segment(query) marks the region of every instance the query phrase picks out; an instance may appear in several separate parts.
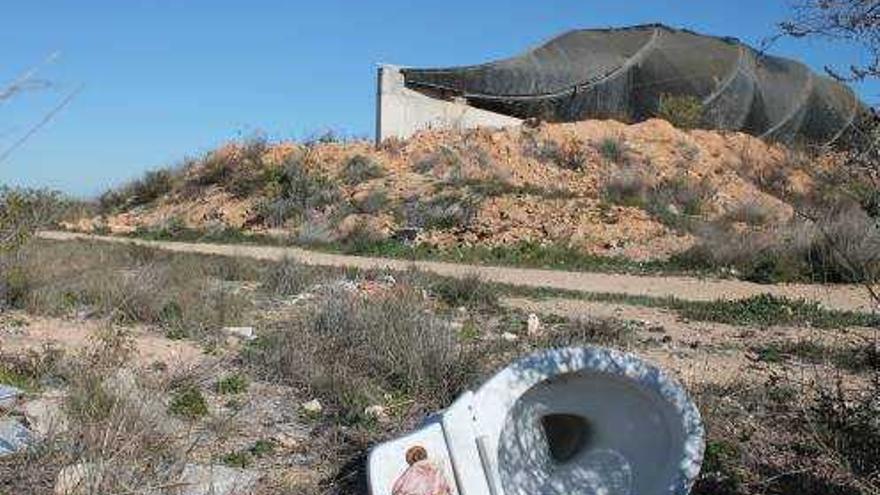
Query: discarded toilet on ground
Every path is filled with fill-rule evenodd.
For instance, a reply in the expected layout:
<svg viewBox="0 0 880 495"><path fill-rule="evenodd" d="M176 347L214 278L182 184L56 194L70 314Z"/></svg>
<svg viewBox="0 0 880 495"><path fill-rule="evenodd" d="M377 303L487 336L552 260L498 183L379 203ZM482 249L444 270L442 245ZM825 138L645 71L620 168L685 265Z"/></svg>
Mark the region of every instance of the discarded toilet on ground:
<svg viewBox="0 0 880 495"><path fill-rule="evenodd" d="M371 495L686 495L700 470L704 448L703 429L699 413L682 386L666 373L632 355L601 348L589 347L545 351L522 359L498 373L475 392L466 392L448 409L429 419L417 432L374 448L367 461Z"/></svg>

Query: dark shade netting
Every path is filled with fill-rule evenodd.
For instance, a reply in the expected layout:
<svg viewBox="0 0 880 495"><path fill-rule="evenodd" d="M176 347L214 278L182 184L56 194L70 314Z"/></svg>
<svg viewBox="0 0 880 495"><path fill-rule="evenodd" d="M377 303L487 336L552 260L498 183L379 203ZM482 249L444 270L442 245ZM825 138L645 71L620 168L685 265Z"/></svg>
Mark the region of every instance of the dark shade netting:
<svg viewBox="0 0 880 495"><path fill-rule="evenodd" d="M800 62L763 54L735 39L711 37L660 25L649 25L621 29L572 31L520 56L482 65L435 69L402 69L407 87L440 98L463 97L472 106L520 118L536 118L553 122L568 122L594 118L611 118L631 122L658 116L661 98L669 96L691 96L702 102L702 127L714 129L739 130L763 137L786 142L801 141L817 144L832 143L845 133L865 107L848 86L813 72Z"/></svg>

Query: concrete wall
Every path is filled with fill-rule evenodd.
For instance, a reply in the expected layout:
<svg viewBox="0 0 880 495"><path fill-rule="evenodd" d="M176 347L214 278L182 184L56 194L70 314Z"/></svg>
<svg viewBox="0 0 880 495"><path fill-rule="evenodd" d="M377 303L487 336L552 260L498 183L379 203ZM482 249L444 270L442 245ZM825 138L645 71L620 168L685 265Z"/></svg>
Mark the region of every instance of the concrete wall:
<svg viewBox="0 0 880 495"><path fill-rule="evenodd" d="M433 98L405 87L403 75L398 67L389 65L381 65L378 71L377 98L377 120L376 139L378 144L388 137L407 138L421 130L442 128L465 129L480 127L507 127L520 125L522 121L516 118L472 107L462 101L452 102Z"/></svg>

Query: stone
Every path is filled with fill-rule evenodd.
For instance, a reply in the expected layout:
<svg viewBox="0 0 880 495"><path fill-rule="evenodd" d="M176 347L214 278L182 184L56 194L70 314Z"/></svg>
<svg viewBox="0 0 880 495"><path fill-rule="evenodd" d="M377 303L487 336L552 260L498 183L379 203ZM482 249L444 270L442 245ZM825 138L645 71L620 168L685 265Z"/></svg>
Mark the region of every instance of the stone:
<svg viewBox="0 0 880 495"><path fill-rule="evenodd" d="M252 470L235 468L219 465L186 464L183 469L178 480L174 493L180 495L243 495L252 493L259 476L257 472ZM105 470L100 464L90 463L80 463L64 467L57 476L54 491L55 495L85 495L97 492L103 479ZM159 490L149 490L141 493L159 495Z"/></svg>
<svg viewBox="0 0 880 495"><path fill-rule="evenodd" d="M253 327L247 326L242 327L227 327L223 328L223 333L233 337L239 338L245 341L254 341L257 337L256 333Z"/></svg>
<svg viewBox="0 0 880 495"><path fill-rule="evenodd" d="M321 403L318 399L314 399L304 403L301 406L304 411L310 414L314 414L315 415L323 413L323 407Z"/></svg>
<svg viewBox="0 0 880 495"><path fill-rule="evenodd" d="M103 477L103 470L97 465L93 463L79 463L63 467L57 475L54 490L55 495L87 495L98 491Z"/></svg>
<svg viewBox="0 0 880 495"><path fill-rule="evenodd" d="M532 313L528 315L527 326L527 335L531 337L540 335L542 330L542 326L539 318L536 314Z"/></svg>
<svg viewBox="0 0 880 495"><path fill-rule="evenodd" d="M11 386L0 384L0 410L11 410L15 408L25 393L21 390Z"/></svg>
<svg viewBox="0 0 880 495"><path fill-rule="evenodd" d="M67 430L68 425L66 416L63 410L63 405L64 395L59 392L45 394L39 398L25 402L21 407L21 411L24 415L30 427L38 438L46 438L54 434L61 433Z"/></svg>
<svg viewBox="0 0 880 495"><path fill-rule="evenodd" d="M235 468L219 465L206 465L188 464L184 468L180 481L181 489L181 495L242 495L252 493L260 475L255 470Z"/></svg>
<svg viewBox="0 0 880 495"><path fill-rule="evenodd" d="M10 417L0 418L0 456L9 455L20 451L26 448L33 441L34 435L30 430L17 419Z"/></svg>

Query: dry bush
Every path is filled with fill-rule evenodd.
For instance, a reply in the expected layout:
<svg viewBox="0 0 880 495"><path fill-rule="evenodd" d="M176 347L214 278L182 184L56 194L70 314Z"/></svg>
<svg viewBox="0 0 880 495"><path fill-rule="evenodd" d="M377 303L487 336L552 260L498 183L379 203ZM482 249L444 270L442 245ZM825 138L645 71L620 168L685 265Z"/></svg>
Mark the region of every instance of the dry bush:
<svg viewBox="0 0 880 495"><path fill-rule="evenodd" d="M356 155L347 160L341 171L341 178L343 182L351 186L357 185L370 180L381 178L384 174L384 170L381 165L371 158L363 155Z"/></svg>
<svg viewBox="0 0 880 495"><path fill-rule="evenodd" d="M561 168L574 171L583 170L589 162L590 155L588 148L582 140L572 135L567 136L560 142L549 139L539 139L535 131L530 128L524 128L520 137L521 152L524 156L533 158L545 163L550 163Z"/></svg>
<svg viewBox="0 0 880 495"><path fill-rule="evenodd" d="M739 495L749 493L796 493L806 495L872 495L878 493L878 462L880 451L880 424L877 420L880 407L876 400L880 387L876 383L861 391L842 390L821 381L798 384L774 378L763 384L734 383L722 386L706 386L693 391L707 428L707 446L702 471L693 490L694 495Z"/></svg>
<svg viewBox="0 0 880 495"><path fill-rule="evenodd" d="M386 209L390 202L387 192L382 189L375 189L370 191L361 197L353 201L353 207L358 213L365 214L376 214Z"/></svg>
<svg viewBox="0 0 880 495"><path fill-rule="evenodd" d="M768 224L773 218L773 211L767 206L761 202L755 199L750 199L740 203L724 215L724 219L730 222L738 222L747 224L753 226L759 226Z"/></svg>
<svg viewBox="0 0 880 495"><path fill-rule="evenodd" d="M118 187L109 190L100 195L98 201L100 213L111 214L121 210L149 204L171 192L180 181L180 171L168 169L149 170L140 178L131 181Z"/></svg>
<svg viewBox="0 0 880 495"><path fill-rule="evenodd" d="M538 342L541 347L560 348L590 345L621 347L631 343L635 336L635 327L631 324L622 320L607 318L581 318L568 321L560 327L540 337Z"/></svg>
<svg viewBox="0 0 880 495"><path fill-rule="evenodd" d="M424 202L419 198L405 202L404 211L407 226L426 229L445 229L466 228L476 217L479 210L478 199L469 196L451 192L447 194L435 196Z"/></svg>
<svg viewBox="0 0 880 495"><path fill-rule="evenodd" d="M307 266L295 259L286 257L281 261L271 265L265 272L262 280L262 284L265 289L275 294L285 296L300 294L309 287L316 282L317 278L316 270Z"/></svg>
<svg viewBox="0 0 880 495"><path fill-rule="evenodd" d="M258 216L269 226L280 227L290 220L300 222L310 215L320 211L338 202L340 193L338 187L326 177L310 170L306 163L306 157L298 155L290 155L279 169L273 169L273 174L268 180L267 188L270 192L267 198L258 205Z"/></svg>
<svg viewBox="0 0 880 495"><path fill-rule="evenodd" d="M230 148L226 148L210 153L199 162L194 164L190 170L190 177L185 187L191 193L213 185L219 185L237 197L245 197L253 194L265 186L268 174L268 168L263 158L271 146L264 137L256 136Z"/></svg>
<svg viewBox="0 0 880 495"><path fill-rule="evenodd" d="M832 283L854 283L875 281L880 273L880 226L860 208L843 208L825 213L822 217L812 220L797 218L787 225L769 227L759 231L740 231L731 227L725 220L703 226L696 231L699 241L696 246L678 258L687 265L711 268L735 267L744 279L765 283L789 282L794 281Z"/></svg>
<svg viewBox="0 0 880 495"><path fill-rule="evenodd" d="M471 377L475 363L458 341L455 330L431 313L421 293L410 286L396 286L391 292L363 296L340 289L331 291L303 316L285 323L262 343L251 357L254 365L270 376L313 393L334 406L341 416L354 420L362 419L365 406L383 403L385 394L415 398L421 409L426 411L447 404L458 393Z"/></svg>
<svg viewBox="0 0 880 495"><path fill-rule="evenodd" d="M707 203L717 192L708 180L704 179L700 180L686 175L677 175L665 179L653 185L648 194L648 210L656 214L667 212L672 205L679 213L692 216L698 216L703 214Z"/></svg>
<svg viewBox="0 0 880 495"><path fill-rule="evenodd" d="M603 194L605 200L613 204L634 207L644 207L650 187L649 180L641 173L634 169L626 168L612 174L604 185Z"/></svg>

